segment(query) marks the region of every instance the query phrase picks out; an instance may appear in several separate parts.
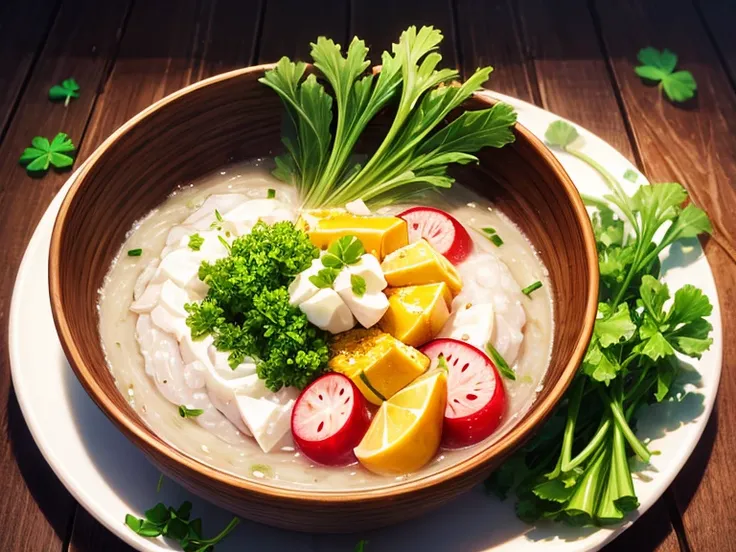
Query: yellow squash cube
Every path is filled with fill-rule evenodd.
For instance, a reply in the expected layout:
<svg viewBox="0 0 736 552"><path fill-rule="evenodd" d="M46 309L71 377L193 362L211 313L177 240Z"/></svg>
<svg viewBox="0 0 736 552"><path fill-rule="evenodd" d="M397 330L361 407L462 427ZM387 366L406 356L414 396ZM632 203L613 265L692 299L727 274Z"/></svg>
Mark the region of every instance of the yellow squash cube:
<svg viewBox="0 0 736 552"><path fill-rule="evenodd" d="M423 238L415 242L393 252L384 259L381 266L389 286L398 287L444 282L449 288L454 296L462 289L462 281L459 274L455 268L443 255L439 253Z"/></svg>
<svg viewBox="0 0 736 552"><path fill-rule="evenodd" d="M378 405L391 397L426 371L430 362L427 357L415 349L400 342L392 336L377 329L355 329L340 335L334 340L331 346L332 355L328 365L331 370L344 374L352 380L369 402Z"/></svg>
<svg viewBox="0 0 736 552"><path fill-rule="evenodd" d="M303 222L299 223L307 232L313 244L320 249L325 249L333 242L339 238L348 235L354 235L361 241L367 253L372 254L381 260L390 253L408 244L408 230L406 222L401 218L389 216L361 216L339 211L322 211L320 212L307 212L302 215Z"/></svg>
<svg viewBox="0 0 736 552"><path fill-rule="evenodd" d="M435 337L440 331L450 316L452 296L448 287L443 281L438 283L428 284L398 288L389 288L385 292L389 300L389 308L379 322L379 326L385 331L404 343L416 347L422 345Z"/></svg>

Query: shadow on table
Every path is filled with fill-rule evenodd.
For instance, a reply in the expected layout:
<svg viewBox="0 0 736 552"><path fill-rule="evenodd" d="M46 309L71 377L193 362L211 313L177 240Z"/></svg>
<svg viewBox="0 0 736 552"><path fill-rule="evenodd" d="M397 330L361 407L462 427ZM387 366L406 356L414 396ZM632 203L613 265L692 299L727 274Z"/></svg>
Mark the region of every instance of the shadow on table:
<svg viewBox="0 0 736 552"><path fill-rule="evenodd" d="M8 413L8 433L12 452L21 475L32 497L58 537L60 541L64 541L68 535L73 517L75 504L74 500L53 472L36 445L24 419L13 388L10 387L7 405Z"/></svg>
<svg viewBox="0 0 736 552"><path fill-rule="evenodd" d="M676 502L680 515L684 514L699 486L709 462L717 434L719 422L719 408L717 400L699 443L671 486L675 491Z"/></svg>

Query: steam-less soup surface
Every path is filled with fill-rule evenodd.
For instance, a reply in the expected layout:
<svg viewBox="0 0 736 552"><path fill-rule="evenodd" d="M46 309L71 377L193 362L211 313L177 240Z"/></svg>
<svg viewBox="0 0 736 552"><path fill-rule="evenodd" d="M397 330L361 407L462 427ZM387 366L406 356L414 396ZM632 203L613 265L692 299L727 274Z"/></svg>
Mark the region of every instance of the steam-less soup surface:
<svg viewBox="0 0 736 552"><path fill-rule="evenodd" d="M452 337L485 351L486 340L515 372L515 380L498 377L507 398L499 423L491 435L470 446L450 449L441 448L427 465L410 473L374 474L354 460L346 466L326 466L309 460L295 443L288 425L299 390L287 386L276 392L265 389L255 371L255 359L246 359L234 369L228 364L228 352L220 352L208 341L191 341L182 304L203 299L208 286L187 279L203 259L211 262L228 255L228 241L247 233L259 218L269 224L285 220L295 222L301 217L294 189L271 177L269 160L228 166L172 193L171 197L133 227L113 264L99 294L100 334L116 384L132 406L159 436L191 457L238 476L272 485L321 491L375 488L433 473L475 454L508 431L530 407L541 388L551 352L553 328L551 288L545 268L520 230L482 198L456 182L451 189L422 198L422 205L444 210L462 224L472 239L472 250L455 268L463 286L446 293L449 316L430 338ZM355 306L347 324L358 327L379 308L365 299L365 311ZM261 390L256 394L233 394L229 382L238 380ZM414 205L393 205L377 210L373 215L398 215ZM212 361L208 373L195 360L200 352ZM396 324L384 318L378 326L396 336ZM521 290L537 281L542 285L526 296ZM198 240L190 241L193 233L204 240L195 252ZM181 404L195 415L182 417ZM393 257L380 260L384 271ZM438 369L436 354L429 371ZM450 366L448 381L457 383ZM353 379L363 391L362 379ZM141 248L139 257L128 253ZM412 219L407 217L412 240ZM391 301L390 287L384 290ZM337 324L335 317L325 324ZM377 406L370 406L373 417Z"/></svg>

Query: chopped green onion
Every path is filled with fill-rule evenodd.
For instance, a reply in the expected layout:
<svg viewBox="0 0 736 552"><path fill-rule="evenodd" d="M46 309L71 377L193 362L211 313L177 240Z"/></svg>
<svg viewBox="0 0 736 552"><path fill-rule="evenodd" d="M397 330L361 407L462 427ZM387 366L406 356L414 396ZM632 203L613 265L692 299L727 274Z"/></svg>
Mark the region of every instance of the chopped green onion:
<svg viewBox="0 0 736 552"><path fill-rule="evenodd" d="M218 235L218 239L225 247L228 251L229 253L231 250L231 246L222 236Z"/></svg>
<svg viewBox="0 0 736 552"><path fill-rule="evenodd" d="M543 285L540 280L535 282L526 287L521 290L523 294L529 297L533 291L534 291L542 287L543 287Z"/></svg>
<svg viewBox="0 0 736 552"><path fill-rule="evenodd" d="M191 418L199 416L204 413L204 409L190 409L184 405L179 405L178 412L181 418Z"/></svg>
<svg viewBox="0 0 736 552"><path fill-rule="evenodd" d="M504 244L504 242L500 236L496 234L497 235L490 236L489 238L492 243L497 247L499 247Z"/></svg>
<svg viewBox="0 0 736 552"><path fill-rule="evenodd" d="M267 192L267 197L268 199L272 199L275 198L276 194L276 190L275 189L271 189L269 188Z"/></svg>
<svg viewBox="0 0 736 552"><path fill-rule="evenodd" d="M490 341L486 345L486 350L494 364L501 374L503 376L508 379L512 380L516 380L516 376L513 370L509 366L505 360L495 348Z"/></svg>
<svg viewBox="0 0 736 552"><path fill-rule="evenodd" d="M486 227L481 229L485 235L495 246L499 247L504 244L503 240L497 232L495 228L491 227Z"/></svg>
<svg viewBox="0 0 736 552"><path fill-rule="evenodd" d="M127 255L131 257L138 257L142 255L142 251L144 251L140 248L136 248L138 249L132 249L127 251Z"/></svg>

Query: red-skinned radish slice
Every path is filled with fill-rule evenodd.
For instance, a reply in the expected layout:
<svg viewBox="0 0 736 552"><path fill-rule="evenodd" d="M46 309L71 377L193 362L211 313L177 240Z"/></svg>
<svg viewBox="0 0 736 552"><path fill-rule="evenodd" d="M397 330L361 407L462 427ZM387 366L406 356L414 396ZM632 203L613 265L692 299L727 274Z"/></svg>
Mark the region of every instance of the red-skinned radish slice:
<svg viewBox="0 0 736 552"><path fill-rule="evenodd" d="M444 211L429 207L413 207L399 214L399 216L407 221L409 242L413 243L423 237L437 251L443 255L453 264L459 264L468 257L472 250L473 243L469 234L462 224L449 214Z"/></svg>
<svg viewBox="0 0 736 552"><path fill-rule="evenodd" d="M499 425L506 410L506 395L499 373L487 355L473 346L458 340L447 338L439 338L427 344L420 350L431 359L431 368L445 363L448 370L448 395L443 424L442 445L446 448L460 448L477 443L492 434ZM444 363L439 362L440 356L444 359Z"/></svg>
<svg viewBox="0 0 736 552"><path fill-rule="evenodd" d="M294 440L304 455L316 463L327 465L346 465L355 461L353 450L360 442L369 427L370 419L366 401L360 391L346 376L336 373L329 373L320 377L304 389L297 399L292 412L291 427Z"/></svg>

